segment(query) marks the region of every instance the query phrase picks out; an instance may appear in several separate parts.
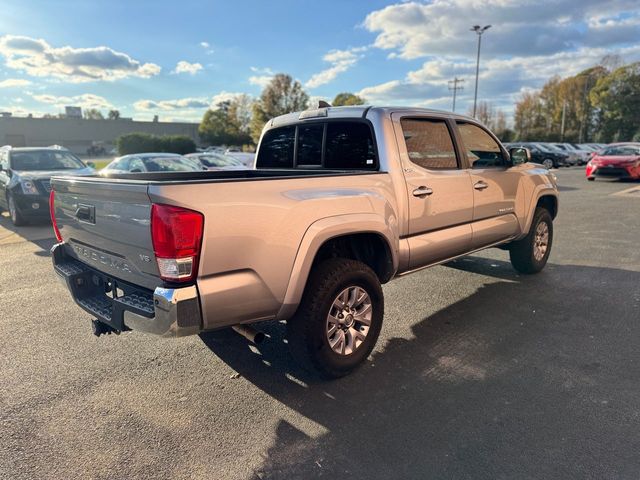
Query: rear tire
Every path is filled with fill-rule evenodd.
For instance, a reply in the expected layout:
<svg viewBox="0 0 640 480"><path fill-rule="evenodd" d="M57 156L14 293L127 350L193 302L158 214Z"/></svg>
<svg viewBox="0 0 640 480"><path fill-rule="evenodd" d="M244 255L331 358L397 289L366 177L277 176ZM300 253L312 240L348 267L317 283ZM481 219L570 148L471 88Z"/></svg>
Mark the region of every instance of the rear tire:
<svg viewBox="0 0 640 480"><path fill-rule="evenodd" d="M549 170L555 167L554 163L552 159L551 159L548 158L543 160L542 165Z"/></svg>
<svg viewBox="0 0 640 480"><path fill-rule="evenodd" d="M378 278L371 268L362 262L341 258L332 258L321 263L312 270L301 302L296 313L287 323L287 337L290 349L295 359L301 363L303 367L316 372L324 378L338 378L348 374L364 362L374 348L382 326L384 310L384 303L382 289Z"/></svg>
<svg viewBox="0 0 640 480"><path fill-rule="evenodd" d="M513 242L510 246L510 258L512 265L518 272L526 274L531 274L540 272L546 265L551 250L553 238L553 224L551 216L548 210L540 207L536 208L529 233L523 239Z"/></svg>

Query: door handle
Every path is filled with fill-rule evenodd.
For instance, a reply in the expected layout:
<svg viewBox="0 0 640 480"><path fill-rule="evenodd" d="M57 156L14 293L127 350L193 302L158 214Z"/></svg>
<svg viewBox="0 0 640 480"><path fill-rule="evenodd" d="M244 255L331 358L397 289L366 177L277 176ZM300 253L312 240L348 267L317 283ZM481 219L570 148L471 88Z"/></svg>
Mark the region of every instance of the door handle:
<svg viewBox="0 0 640 480"><path fill-rule="evenodd" d="M431 195L434 191L430 188L425 186L421 186L417 188L412 192L414 196L418 197L422 197Z"/></svg>
<svg viewBox="0 0 640 480"><path fill-rule="evenodd" d="M474 184L474 189L479 190L483 190L489 187L490 186L486 183L482 181L480 181Z"/></svg>

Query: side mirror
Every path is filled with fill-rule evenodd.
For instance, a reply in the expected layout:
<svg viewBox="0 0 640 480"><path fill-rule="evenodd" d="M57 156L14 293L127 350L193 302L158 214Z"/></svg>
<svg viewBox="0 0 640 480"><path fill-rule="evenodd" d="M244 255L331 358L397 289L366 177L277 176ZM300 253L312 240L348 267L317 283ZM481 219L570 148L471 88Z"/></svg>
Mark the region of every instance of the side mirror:
<svg viewBox="0 0 640 480"><path fill-rule="evenodd" d="M95 168L95 163L91 161L87 162L86 161L86 165L92 168Z"/></svg>
<svg viewBox="0 0 640 480"><path fill-rule="evenodd" d="M531 153L528 148L519 147L509 149L512 166L516 166L521 164L526 163L531 161Z"/></svg>

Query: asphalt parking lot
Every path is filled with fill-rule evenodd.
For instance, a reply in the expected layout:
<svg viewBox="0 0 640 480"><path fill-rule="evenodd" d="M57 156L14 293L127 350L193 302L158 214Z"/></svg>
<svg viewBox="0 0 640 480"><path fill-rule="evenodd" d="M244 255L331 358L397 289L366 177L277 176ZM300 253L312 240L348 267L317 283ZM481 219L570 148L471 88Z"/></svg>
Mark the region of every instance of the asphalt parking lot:
<svg viewBox="0 0 640 480"><path fill-rule="evenodd" d="M0 479L123 478L221 479L286 478L563 478L639 478L640 469L640 183L587 182L581 168L557 171L562 193L550 263L539 276L518 276L509 265L507 252L492 250L403 278L385 286L386 304L385 324L377 348L365 366L349 377L328 383L311 378L294 364L283 342L283 324L264 325L271 338L257 349L232 332L170 340L133 333L97 338L92 335L88 316L75 306L52 272L48 250L53 243L49 226L12 227L5 213L0 221Z"/></svg>

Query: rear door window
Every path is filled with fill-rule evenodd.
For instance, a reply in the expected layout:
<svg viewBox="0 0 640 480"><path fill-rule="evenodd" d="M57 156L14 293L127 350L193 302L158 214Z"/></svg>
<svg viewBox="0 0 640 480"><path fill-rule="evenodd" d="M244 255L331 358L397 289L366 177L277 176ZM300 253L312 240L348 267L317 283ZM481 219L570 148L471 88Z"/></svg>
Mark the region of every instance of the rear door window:
<svg viewBox="0 0 640 480"><path fill-rule="evenodd" d="M270 130L266 132L261 142L257 160L257 168L293 168L296 126L288 126Z"/></svg>
<svg viewBox="0 0 640 480"><path fill-rule="evenodd" d="M377 165L376 153L371 129L367 123L361 122L328 122L325 151L325 168L338 169L375 169Z"/></svg>
<svg viewBox="0 0 640 480"><path fill-rule="evenodd" d="M423 168L432 170L451 169L458 169L458 164L455 149L449 130L444 120L418 119L413 119L410 118L401 120L401 124L408 155L411 162Z"/></svg>

